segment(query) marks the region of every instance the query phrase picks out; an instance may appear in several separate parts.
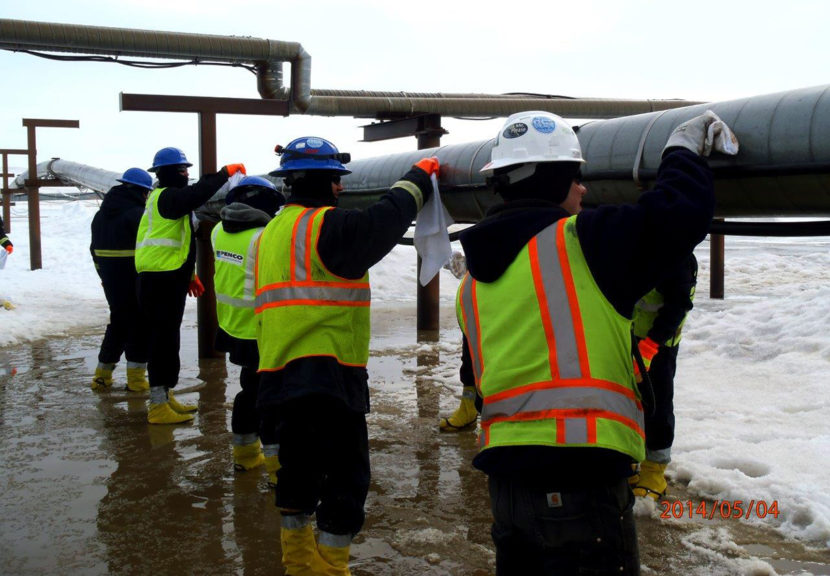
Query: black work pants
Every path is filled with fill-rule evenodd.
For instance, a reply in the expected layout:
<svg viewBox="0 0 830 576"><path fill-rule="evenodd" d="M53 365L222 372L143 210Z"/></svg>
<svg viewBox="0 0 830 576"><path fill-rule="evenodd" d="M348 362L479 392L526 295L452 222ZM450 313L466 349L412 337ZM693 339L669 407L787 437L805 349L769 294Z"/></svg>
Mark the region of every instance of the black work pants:
<svg viewBox="0 0 830 576"><path fill-rule="evenodd" d="M241 391L236 394L232 410L231 429L234 434L259 434L260 423L256 404L258 392L259 378L256 366L242 366L240 376Z"/></svg>
<svg viewBox="0 0 830 576"><path fill-rule="evenodd" d="M281 509L298 510L308 514L316 512L318 528L332 534L357 534L362 527L365 517L364 507L370 480L368 436L365 414L349 410L343 402L336 398L322 395L309 395L283 403L276 408L276 436L279 440L279 458L281 467L277 474L276 505Z"/></svg>
<svg viewBox="0 0 830 576"><path fill-rule="evenodd" d="M181 268L177 270L165 272L143 272L138 275L138 294L140 310L147 327L148 347L148 379L151 387L163 386L169 390L177 385L180 368L180 332L190 279L192 275L192 270Z"/></svg>
<svg viewBox="0 0 830 576"><path fill-rule="evenodd" d="M655 404L653 414L645 413L646 446L648 450L663 450L671 447L673 443L675 426L675 418L673 406L674 381L676 370L678 347L671 347L661 346L658 352L653 358L648 372L654 394Z"/></svg>
<svg viewBox="0 0 830 576"><path fill-rule="evenodd" d="M600 575L612 574L639 575L639 558L633 509L634 497L625 478L620 479L612 485L575 491L563 491L535 489L508 478L489 476L489 487L493 517L492 535L496 550L496 576L556 576L592 574Z"/></svg>
<svg viewBox="0 0 830 576"><path fill-rule="evenodd" d="M107 364L117 364L123 353L129 362L147 363L147 345L146 338L142 330L143 324L138 305L135 267L133 258L119 258L109 262L100 263L98 270L110 312L110 318L99 350L98 361Z"/></svg>

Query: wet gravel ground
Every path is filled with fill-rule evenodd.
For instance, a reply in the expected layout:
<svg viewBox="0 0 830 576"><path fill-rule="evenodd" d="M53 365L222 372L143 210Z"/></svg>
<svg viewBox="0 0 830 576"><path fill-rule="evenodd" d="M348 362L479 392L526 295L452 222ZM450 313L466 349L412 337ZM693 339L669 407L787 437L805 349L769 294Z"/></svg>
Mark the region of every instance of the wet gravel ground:
<svg viewBox="0 0 830 576"><path fill-rule="evenodd" d="M88 386L95 365L100 334L82 333L0 349L0 575L50 574L97 575L199 574L238 575L281 574L278 516L262 470L235 473L231 463L230 406L238 389L238 369L221 359L197 360L195 314L188 312L183 330L182 373L178 397L200 406L194 423L176 426L149 426L146 421L146 396L123 391L124 364L118 366L114 391L96 394ZM440 339L415 334L415 308L374 307L371 371L372 407L369 422L373 479L367 503L367 522L352 546L352 573L358 576L424 575L481 576L495 572L486 478L469 465L476 451L474 432L438 433L437 420L457 406L459 334L450 310L442 310ZM637 508L643 574L830 574L830 550L784 539L771 522L691 518L661 518L665 507L640 501ZM675 499L701 501L682 485L672 484L669 491Z"/></svg>

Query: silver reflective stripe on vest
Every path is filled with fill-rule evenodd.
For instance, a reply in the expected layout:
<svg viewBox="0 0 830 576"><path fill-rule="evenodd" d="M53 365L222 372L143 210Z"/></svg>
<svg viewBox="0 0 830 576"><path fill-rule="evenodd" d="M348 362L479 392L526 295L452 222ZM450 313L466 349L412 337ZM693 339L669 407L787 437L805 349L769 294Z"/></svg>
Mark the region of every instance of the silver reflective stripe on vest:
<svg viewBox="0 0 830 576"><path fill-rule="evenodd" d="M636 307L645 312L657 312L664 306L664 302L650 302L645 299L641 299L637 302Z"/></svg>
<svg viewBox="0 0 830 576"><path fill-rule="evenodd" d="M371 294L370 288L343 287L329 286L293 286L287 285L283 287L275 287L261 293L256 298L256 307L258 308L264 305L296 301L315 301L321 303L329 302L338 304L344 302L369 303Z"/></svg>
<svg viewBox="0 0 830 576"><path fill-rule="evenodd" d="M182 246L182 242L176 240L161 238L149 238L137 244L137 248L141 248L151 246L167 246L171 247L178 248ZM148 233L150 232L150 228L148 226Z"/></svg>
<svg viewBox="0 0 830 576"><path fill-rule="evenodd" d="M477 317L476 310L474 304L474 286L475 280L468 272L462 282L461 303L465 319L465 326L467 330L466 336L470 350L470 355L472 360L475 379L480 383L482 372L481 359L479 355L479 339Z"/></svg>
<svg viewBox="0 0 830 576"><path fill-rule="evenodd" d="M309 229L312 224L312 220L315 210L309 208L301 216L298 224L296 227L296 233L294 237L295 247L294 255L295 263L292 280L299 282L310 280L305 265L306 252L308 248L306 245L306 239Z"/></svg>
<svg viewBox="0 0 830 576"><path fill-rule="evenodd" d="M218 293L216 295L216 300L221 303L239 308L246 308L248 307L253 308L255 304L253 300L250 300L242 298L234 298L224 294Z"/></svg>
<svg viewBox="0 0 830 576"><path fill-rule="evenodd" d="M547 306L547 314L551 321L553 327L559 378L567 379L583 377L581 370L571 308L568 301L568 294L556 243L557 223L546 228L536 236L538 259Z"/></svg>
<svg viewBox="0 0 830 576"><path fill-rule="evenodd" d="M532 391L497 401L489 401L483 407L481 417L484 422L495 418L500 419L511 418L521 414L526 414L530 415L548 410L555 406L557 410L599 410L611 412L622 415L633 415L638 413L639 407L635 399L618 392L598 387L582 387L566 384L562 386Z"/></svg>

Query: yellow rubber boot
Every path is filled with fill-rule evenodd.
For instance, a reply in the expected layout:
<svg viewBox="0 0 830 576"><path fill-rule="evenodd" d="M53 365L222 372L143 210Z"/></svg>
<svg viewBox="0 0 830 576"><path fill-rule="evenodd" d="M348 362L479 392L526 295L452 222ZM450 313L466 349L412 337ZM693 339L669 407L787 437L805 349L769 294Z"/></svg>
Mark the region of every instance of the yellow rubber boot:
<svg viewBox="0 0 830 576"><path fill-rule="evenodd" d="M318 576L323 573L319 570L323 563L318 551L312 527L308 516L300 514L298 515L283 515L280 536L282 551L282 560L286 576Z"/></svg>
<svg viewBox="0 0 830 576"><path fill-rule="evenodd" d="M318 573L322 576L351 576L348 564L350 552L351 535L336 535L321 531L317 548L321 559L320 568Z"/></svg>
<svg viewBox="0 0 830 576"><path fill-rule="evenodd" d="M174 410L168 403L153 404L151 403L148 410L148 422L151 424L177 424L192 421L194 417L192 414L180 413Z"/></svg>
<svg viewBox="0 0 830 576"><path fill-rule="evenodd" d="M127 378L127 390L135 392L143 392L149 390L149 383L146 377L146 364L142 363L138 363L128 362L126 370Z"/></svg>
<svg viewBox="0 0 830 576"><path fill-rule="evenodd" d="M475 388L471 386L464 386L460 405L452 415L448 417L442 417L439 422L439 427L441 431L458 431L475 425L478 415L475 405Z"/></svg>
<svg viewBox="0 0 830 576"><path fill-rule="evenodd" d="M658 500L666 494L667 488L667 482L665 476L665 472L667 464L653 462L645 459L640 465L639 476L637 480L633 483L632 490L636 497L648 497L654 500Z"/></svg>
<svg viewBox="0 0 830 576"><path fill-rule="evenodd" d="M233 455L234 467L236 471L247 471L262 465L265 463L265 457L262 451L259 439L254 436L256 439L252 442L244 443L236 443L241 441L234 435Z"/></svg>
<svg viewBox="0 0 830 576"><path fill-rule="evenodd" d="M174 396L172 390L168 390L168 402L171 408L175 411L181 414L187 414L192 413L198 411L198 406L194 405L180 403Z"/></svg>
<svg viewBox="0 0 830 576"><path fill-rule="evenodd" d="M105 391L110 389L113 384L113 371L115 368L115 364L107 364L99 362L96 368L94 376L91 385L91 389L95 391Z"/></svg>

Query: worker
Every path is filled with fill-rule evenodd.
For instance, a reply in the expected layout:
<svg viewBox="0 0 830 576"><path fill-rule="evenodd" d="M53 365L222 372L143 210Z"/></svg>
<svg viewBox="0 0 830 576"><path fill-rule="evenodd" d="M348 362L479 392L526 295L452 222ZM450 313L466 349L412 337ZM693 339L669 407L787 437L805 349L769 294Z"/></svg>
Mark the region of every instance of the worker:
<svg viewBox="0 0 830 576"><path fill-rule="evenodd" d="M671 449L674 437L675 419L673 407L674 381L682 329L689 311L693 308L693 300L696 288L698 265L693 253L679 265L667 272L654 288L636 303L634 310L633 331L640 356L647 371L654 398L654 409L645 412L646 458L639 465L637 473L629 479L636 497L648 497L657 500L665 495L667 488L665 470L671 459ZM639 371L639 362L635 367L635 376Z"/></svg>
<svg viewBox="0 0 830 576"><path fill-rule="evenodd" d="M136 237L148 194L153 188L153 180L150 174L141 168L129 168L116 180L121 183L109 189L91 223L91 239L90 250L97 274L101 280L110 313L110 318L99 350L97 366L91 384L92 391L108 391L113 384L113 372L122 355L126 358L127 390L135 392L147 391L150 387L146 378L147 354L147 339L142 330L144 325L139 310L137 294L137 275L135 265L135 249Z"/></svg>
<svg viewBox="0 0 830 576"><path fill-rule="evenodd" d="M286 205L267 226L260 239L257 258L256 309L259 324L260 382L259 404L264 427L277 431L281 469L277 472L276 503L281 512L281 542L286 573L298 576L313 574L349 575L348 561L351 541L363 526L370 475L366 414L369 410L368 370L370 288L368 270L393 249L432 192L431 175L438 172L438 159L424 158L375 203L364 210L336 208L349 157L324 138L301 137L278 149L281 166L270 174L282 177L291 192ZM319 536L316 541L310 519L315 512Z"/></svg>
<svg viewBox="0 0 830 576"><path fill-rule="evenodd" d="M0 248L2 248L2 258L0 258L0 264L4 264L0 268L4 266L5 262L5 258L13 252L13 244L6 234L5 227L2 217L0 214ZM11 301L0 295L0 305L6 310L11 310L15 308Z"/></svg>
<svg viewBox="0 0 830 576"><path fill-rule="evenodd" d="M457 293L457 315L463 334L462 385L475 385L483 401L478 453L472 464L488 475L497 575L571 573L640 574L633 510L634 497L628 483L632 462L644 459L643 408L635 382L631 357L631 323L634 304L654 286L665 268L679 264L706 235L714 211L713 176L701 152L713 116L703 115L680 125L668 139L653 189L643 194L635 205L580 210L585 188L579 184L583 156L575 131L561 118L551 113L530 111L510 115L494 142L490 161L480 170L505 202L490 209L484 219L459 235L469 269Z"/></svg>
<svg viewBox="0 0 830 576"><path fill-rule="evenodd" d="M265 463L269 473L270 483L275 485L278 463L275 442L271 443L270 459L266 461L260 441L260 421L256 407L259 379L258 370L259 364L254 313L254 272L256 243L264 228L285 201L272 182L260 176L245 176L225 196L225 204L220 213L221 221L213 228L211 236L215 265L214 282L216 297L218 327L215 345L216 350L229 353L229 360L240 367L240 390L235 396L231 419L233 462L237 471L251 470Z"/></svg>
<svg viewBox="0 0 830 576"><path fill-rule="evenodd" d="M150 172L157 174L158 186L149 195L137 234L135 263L138 274L138 294L140 311L147 325L149 349L148 358L148 375L150 392L147 421L151 424L174 424L191 421L198 406L180 403L171 393L178 381L180 366L180 331L187 295L199 297L205 290L195 271L195 242L190 213L207 201L236 172L245 172L243 164L228 164L216 173L203 175L195 184L189 184L189 163L183 151L174 147L166 147L156 152Z"/></svg>

